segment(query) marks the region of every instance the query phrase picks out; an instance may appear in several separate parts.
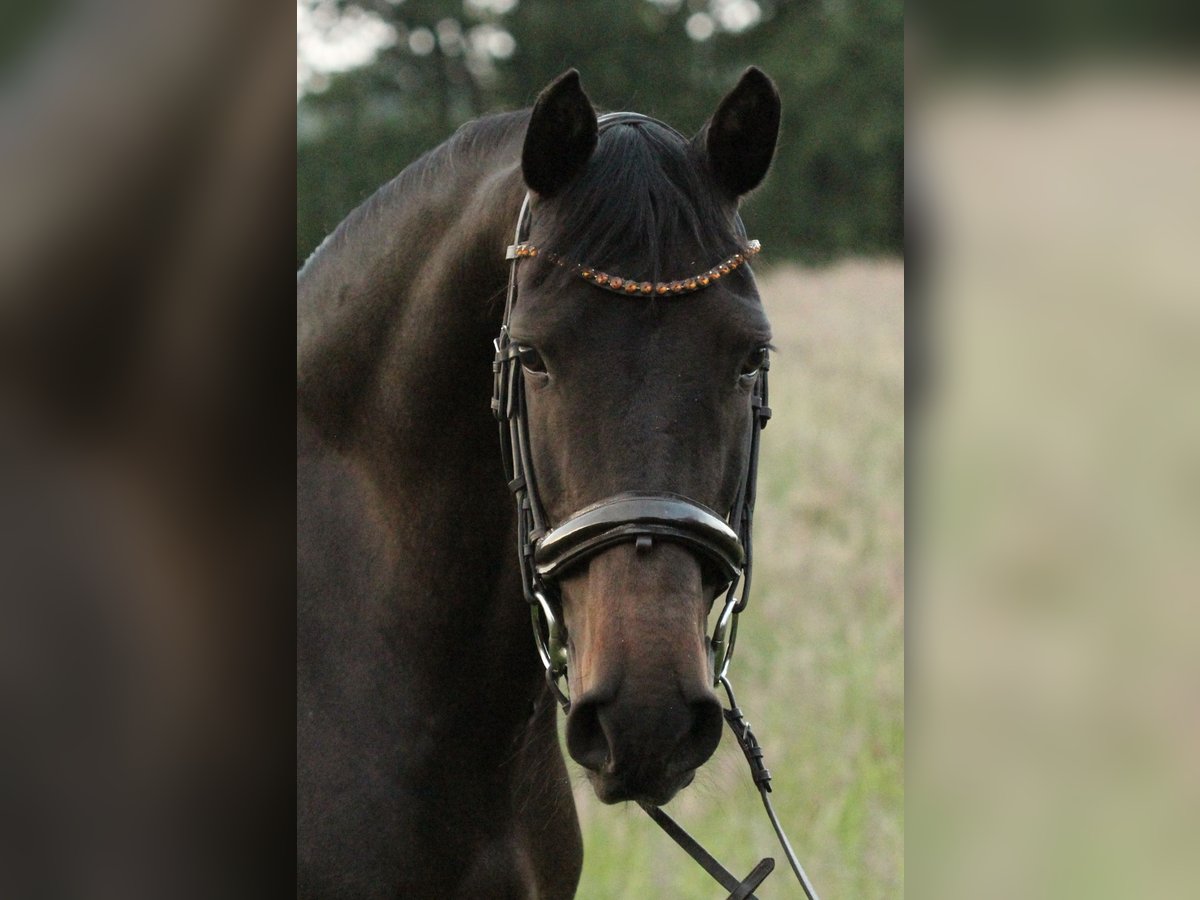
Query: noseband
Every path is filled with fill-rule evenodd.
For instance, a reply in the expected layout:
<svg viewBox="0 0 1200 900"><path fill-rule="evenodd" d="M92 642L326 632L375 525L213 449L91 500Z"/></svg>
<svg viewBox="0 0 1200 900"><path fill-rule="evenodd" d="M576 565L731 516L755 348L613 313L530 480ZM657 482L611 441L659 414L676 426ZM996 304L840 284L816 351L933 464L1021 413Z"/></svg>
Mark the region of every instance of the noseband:
<svg viewBox="0 0 1200 900"><path fill-rule="evenodd" d="M539 498L532 458L520 347L511 340L510 325L517 294L518 261L539 255L539 250L528 243L531 197L527 191L519 213L513 243L508 248L509 273L504 318L495 346L492 410L498 421L503 464L517 506L517 541L523 592L530 607L535 642L550 688L566 713L571 705L565 681L569 658L564 630L551 601L562 574L618 543L633 542L639 553L648 550L656 539L681 544L718 572L725 590L724 604L707 647L714 686L724 685L732 706L724 714L750 764L753 777L793 870L811 900L817 899L779 825L768 797L771 777L762 760L762 751L736 704L727 676L737 634L737 618L747 605L752 575L752 526L761 431L770 417L767 386L768 358L764 358L753 386L747 424L749 451L734 503L726 516L691 498L671 493L625 492L599 500L551 527ZM544 254L555 265L571 265L582 278L599 287L637 296L688 293L701 289L740 266L760 248L757 241L745 241L744 223L735 213L734 227L745 242L744 250L693 277L668 283L633 282ZM753 897L752 891L772 870L775 862L767 857L742 881L728 872L662 810L644 805L646 812L736 898ZM621 112L599 116L598 131L623 123L649 123L673 131L669 126L644 115Z"/></svg>
<svg viewBox="0 0 1200 900"><path fill-rule="evenodd" d="M613 544L633 539L640 549L647 549L654 537L664 537L684 543L716 566L727 585L739 575L745 558L743 546L735 532L713 511L683 496L668 493L656 494L624 493L602 500L578 511L537 541L534 550L535 574L546 582L556 580L560 573Z"/></svg>

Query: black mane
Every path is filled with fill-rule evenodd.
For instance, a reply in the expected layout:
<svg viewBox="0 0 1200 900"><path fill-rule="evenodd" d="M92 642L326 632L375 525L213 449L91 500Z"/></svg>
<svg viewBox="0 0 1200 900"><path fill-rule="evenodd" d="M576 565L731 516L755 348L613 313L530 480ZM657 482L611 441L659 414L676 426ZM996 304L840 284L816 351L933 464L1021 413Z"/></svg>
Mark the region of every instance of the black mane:
<svg viewBox="0 0 1200 900"><path fill-rule="evenodd" d="M314 249L298 272L302 276L309 267L315 265L323 252L353 241L353 235L361 227L368 227L371 220L385 217L389 208L403 204L405 197L414 195L424 186L434 185L456 169L484 163L495 153L497 147L518 137L527 125L529 109L514 112L498 113L464 123L445 141L421 155L349 213L343 221Z"/></svg>
<svg viewBox="0 0 1200 900"><path fill-rule="evenodd" d="M719 195L706 173L706 162L696 146L665 126L650 122L617 123L601 132L597 148L583 173L548 205L549 221L539 221L546 213L534 212L534 230L545 235L546 249L572 263L593 267L627 278L650 281L669 280L695 274L744 247L744 240L734 231L732 203ZM559 284L572 276L569 269L548 265L536 267L538 283Z"/></svg>

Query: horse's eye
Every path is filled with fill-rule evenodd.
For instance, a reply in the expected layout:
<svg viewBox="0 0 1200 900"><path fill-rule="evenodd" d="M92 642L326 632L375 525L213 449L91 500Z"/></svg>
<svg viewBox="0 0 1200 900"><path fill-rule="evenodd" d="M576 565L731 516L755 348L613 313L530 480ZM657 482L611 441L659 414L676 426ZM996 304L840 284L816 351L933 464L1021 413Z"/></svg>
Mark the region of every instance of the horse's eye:
<svg viewBox="0 0 1200 900"><path fill-rule="evenodd" d="M532 373L546 373L546 367L543 359L536 349L528 346L521 346L518 351L518 357L524 369Z"/></svg>
<svg viewBox="0 0 1200 900"><path fill-rule="evenodd" d="M768 351L767 347L763 346L755 349L746 359L743 364L741 371L741 377L748 380L756 375L766 362Z"/></svg>

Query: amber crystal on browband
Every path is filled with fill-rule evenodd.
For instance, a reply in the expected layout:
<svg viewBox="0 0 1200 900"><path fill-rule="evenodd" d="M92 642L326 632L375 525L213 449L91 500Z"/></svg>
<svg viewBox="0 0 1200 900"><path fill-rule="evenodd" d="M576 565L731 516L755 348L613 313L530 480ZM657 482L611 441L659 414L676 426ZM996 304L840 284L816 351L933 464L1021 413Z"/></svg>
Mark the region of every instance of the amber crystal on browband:
<svg viewBox="0 0 1200 900"><path fill-rule="evenodd" d="M540 253L543 257L560 266L576 269L581 278L598 287L624 295L661 296L688 293L704 288L740 267L761 250L760 242L752 239L742 251L731 256L705 272L678 280L662 282L639 282L602 272L590 267L572 265L561 257L551 253ZM539 248L529 243L520 243L509 250L513 258L530 258L539 256Z"/></svg>

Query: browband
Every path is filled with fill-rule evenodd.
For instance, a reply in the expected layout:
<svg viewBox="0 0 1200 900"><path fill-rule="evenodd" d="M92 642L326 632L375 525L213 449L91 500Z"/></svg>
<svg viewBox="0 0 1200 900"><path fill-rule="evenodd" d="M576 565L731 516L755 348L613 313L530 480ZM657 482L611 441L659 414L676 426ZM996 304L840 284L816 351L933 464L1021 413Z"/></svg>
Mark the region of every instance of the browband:
<svg viewBox="0 0 1200 900"><path fill-rule="evenodd" d="M656 296L679 295L703 289L739 268L753 256L761 251L761 242L750 239L740 251L721 261L709 269L699 273L670 281L652 282L629 279L607 273L579 263L573 263L561 256L542 250L528 242L510 245L507 251L507 259L517 259L541 257L558 266L570 270L589 283L615 293L627 295Z"/></svg>

